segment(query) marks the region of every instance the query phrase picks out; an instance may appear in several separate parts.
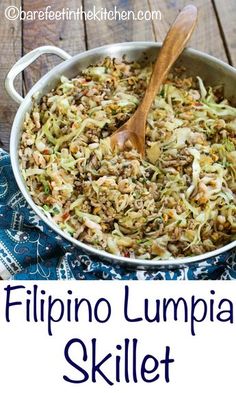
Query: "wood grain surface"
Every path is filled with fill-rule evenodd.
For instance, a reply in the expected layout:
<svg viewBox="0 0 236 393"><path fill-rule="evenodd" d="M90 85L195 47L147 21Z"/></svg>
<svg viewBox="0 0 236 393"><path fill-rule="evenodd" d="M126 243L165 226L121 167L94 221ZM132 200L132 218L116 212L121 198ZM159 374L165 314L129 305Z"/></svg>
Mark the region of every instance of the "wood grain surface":
<svg viewBox="0 0 236 393"><path fill-rule="evenodd" d="M94 21L86 21L87 45L88 49L106 44L129 41L150 41L154 40L153 24L152 21L142 20L124 20L126 21L118 20L110 20L106 22ZM109 10L113 10L116 5L118 11L126 10L125 11L133 10L135 13L140 10L146 11L150 10L148 0L131 0L129 1L99 0L95 2L98 8L105 7ZM85 0L85 10L92 9L94 2L93 0Z"/></svg>
<svg viewBox="0 0 236 393"><path fill-rule="evenodd" d="M214 0L213 5L214 3L217 18L219 26L221 30L222 39L223 39L228 57L231 65L236 66L236 0L228 0L224 1L220 0Z"/></svg>
<svg viewBox="0 0 236 393"><path fill-rule="evenodd" d="M42 20L36 20L34 21L23 21L23 52L26 53L39 46L46 45L55 45L65 50L72 55L85 50L85 43L84 24L79 21L73 20ZM37 80L54 66L61 61L54 55L45 55L44 57L40 58L31 66L24 71L24 90L28 91ZM74 10L82 5L82 2L77 0L69 1L65 2L64 0L39 0L34 1L30 0L24 0L24 10L26 11L43 10L49 3L52 10L56 12L63 9L64 6L69 7Z"/></svg>
<svg viewBox="0 0 236 393"><path fill-rule="evenodd" d="M162 41L170 25L181 8L190 2L199 8L199 16L198 25L190 42L190 46L213 55L236 66L236 0L109 0L33 0L0 0L0 15L1 19L0 30L1 46L0 69L0 140L4 149L9 150L9 138L11 125L18 106L7 95L4 88L4 81L6 74L14 63L24 54L41 45L55 45L62 48L72 55L90 48L106 44L125 41L150 40ZM19 7L26 11L43 10L49 5L53 11L65 9L75 10L83 6L84 11L92 10L95 5L96 9L105 8L110 11L116 6L119 11L156 11L160 10L162 14L161 20L112 20L108 21L88 20L84 17L80 20L42 20L8 21L4 14L5 10L10 4ZM38 60L25 71L22 78L17 78L16 85L18 91L24 93L46 72L61 60L53 56L44 56Z"/></svg>
<svg viewBox="0 0 236 393"><path fill-rule="evenodd" d="M12 122L14 118L14 115L17 109L17 105L13 101L6 92L4 86L4 81L8 71L21 56L22 52L21 33L21 25L20 21L9 21L5 18L4 13L5 8L9 5L9 1L5 0L1 0L0 7L0 35L1 41L0 45L1 49L0 64L0 135L0 145L6 149L9 147L9 138ZM16 80L15 86L20 93L22 93L22 89L21 76ZM12 5L19 7L21 4L20 0L11 1Z"/></svg>
<svg viewBox="0 0 236 393"><path fill-rule="evenodd" d="M225 51L220 31L215 14L213 5L210 0L197 0L193 1L185 0L150 0L151 9L159 8L162 12L163 18L162 22L154 24L155 37L157 41L163 41L164 37L170 25L176 17L178 11L182 9L187 4L191 3L197 6L198 10L198 21L196 29L188 45L188 46L208 53L225 61L227 61L227 57ZM236 13L236 7L235 9L235 15Z"/></svg>

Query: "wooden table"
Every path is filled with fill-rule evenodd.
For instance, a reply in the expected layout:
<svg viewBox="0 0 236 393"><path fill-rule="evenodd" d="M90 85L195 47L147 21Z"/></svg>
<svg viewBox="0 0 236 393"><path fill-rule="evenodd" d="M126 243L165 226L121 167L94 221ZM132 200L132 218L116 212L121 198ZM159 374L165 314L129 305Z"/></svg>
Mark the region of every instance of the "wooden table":
<svg viewBox="0 0 236 393"><path fill-rule="evenodd" d="M1 146L8 151L9 145L9 136L12 122L17 106L7 94L4 89L4 83L5 75L14 63L25 53L41 45L55 45L64 49L72 55L90 48L116 42L146 40L162 41L170 24L183 6L189 3L195 4L199 9L199 20L197 28L190 42L190 46L213 55L236 67L236 0L138 0L119 1L109 0L52 0L1 0L0 7L0 37L1 41L0 72L0 136ZM116 20L104 22L96 20L62 20L58 21L44 20L19 20L9 21L5 16L5 10L10 4L27 11L43 10L50 4L52 11L61 10L65 7L75 10L83 6L85 11L92 10L94 5L99 9L102 8L113 9L116 5L118 10L132 10L136 12L140 10L145 11L160 10L162 15L161 20L148 21L148 20L122 21ZM19 92L23 94L48 70L60 60L53 56L48 56L38 60L17 79L16 86Z"/></svg>

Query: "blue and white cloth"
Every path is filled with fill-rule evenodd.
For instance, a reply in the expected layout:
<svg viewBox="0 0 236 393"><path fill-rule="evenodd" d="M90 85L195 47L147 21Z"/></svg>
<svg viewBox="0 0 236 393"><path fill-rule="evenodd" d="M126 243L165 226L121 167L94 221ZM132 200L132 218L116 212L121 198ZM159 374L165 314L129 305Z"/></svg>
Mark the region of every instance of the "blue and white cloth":
<svg viewBox="0 0 236 393"><path fill-rule="evenodd" d="M14 178L10 163L9 155L0 148L0 275L3 279L28 280L55 280L76 279L95 280L99 279L106 280L116 279L129 280L194 280L198 279L229 280L236 280L236 251L230 252L225 257L219 256L198 264L181 269L164 269L156 271L150 271L132 270L126 267L112 263L104 263L97 258L88 256L81 250L59 236L44 223L39 218L29 206L18 188Z"/></svg>

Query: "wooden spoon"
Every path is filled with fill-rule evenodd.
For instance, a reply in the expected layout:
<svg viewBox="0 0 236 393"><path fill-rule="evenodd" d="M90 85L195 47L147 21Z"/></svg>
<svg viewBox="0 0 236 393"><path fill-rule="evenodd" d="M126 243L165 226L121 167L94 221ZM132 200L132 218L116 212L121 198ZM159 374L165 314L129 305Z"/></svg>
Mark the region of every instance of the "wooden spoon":
<svg viewBox="0 0 236 393"><path fill-rule="evenodd" d="M114 150L117 146L119 150L124 149L128 141L132 144L132 147L136 149L143 157L145 153L145 133L147 116L153 101L168 73L170 69L183 50L187 42L191 36L197 21L197 8L192 5L188 5L181 11L172 25L169 30L162 46L158 57L155 63L152 75L143 99L141 103L131 118L116 131L111 137L111 145Z"/></svg>

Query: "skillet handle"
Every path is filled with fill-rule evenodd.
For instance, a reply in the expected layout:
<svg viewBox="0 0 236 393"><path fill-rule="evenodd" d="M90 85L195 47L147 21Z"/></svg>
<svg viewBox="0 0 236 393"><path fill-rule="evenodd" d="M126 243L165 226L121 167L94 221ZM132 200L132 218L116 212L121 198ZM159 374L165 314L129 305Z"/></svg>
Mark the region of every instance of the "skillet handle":
<svg viewBox="0 0 236 393"><path fill-rule="evenodd" d="M8 73L5 80L5 87L8 93L14 101L20 104L22 103L24 99L15 89L14 85L14 81L17 75L22 72L25 68L35 61L38 57L44 54L54 54L58 56L64 60L70 59L71 57L68 53L61 49L57 47L53 46L41 46L31 51L18 60Z"/></svg>

